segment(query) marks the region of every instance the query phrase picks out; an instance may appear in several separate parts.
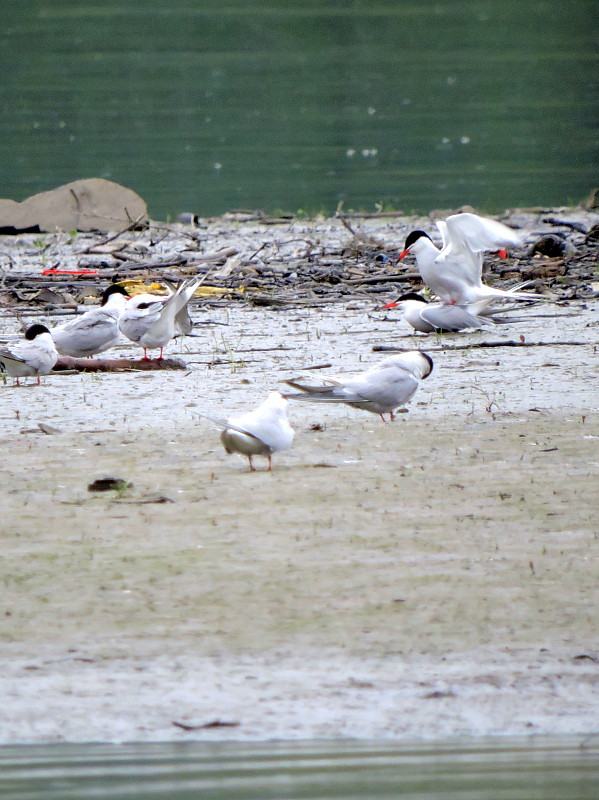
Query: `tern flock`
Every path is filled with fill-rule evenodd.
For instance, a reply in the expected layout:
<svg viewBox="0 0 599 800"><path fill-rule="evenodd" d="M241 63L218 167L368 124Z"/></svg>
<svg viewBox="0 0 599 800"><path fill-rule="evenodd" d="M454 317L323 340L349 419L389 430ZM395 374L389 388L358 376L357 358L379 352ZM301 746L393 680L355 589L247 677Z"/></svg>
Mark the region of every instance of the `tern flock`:
<svg viewBox="0 0 599 800"><path fill-rule="evenodd" d="M408 235L397 261L414 254L423 283L439 298L431 304L415 293L406 294L383 308L399 307L406 321L417 331L424 333L484 328L495 323L496 301L543 300L543 295L520 291L522 285L503 290L488 286L482 280L483 254L520 246L524 243L516 231L498 222L469 213L459 213L437 223L443 245L438 249L426 232L417 229ZM203 279L184 280L176 289L169 288L169 297L143 293L131 298L122 286L113 284L103 292L101 306L51 330L37 322L27 329L24 338L9 346L0 347L0 369L16 380L30 376L38 378L50 372L60 356L89 357L115 346L121 334L144 349L144 360L148 349L159 349L161 360L164 347L176 336L189 334L192 325L187 306ZM254 470L253 457L259 455L268 458L268 470L272 468L272 454L290 447L295 436L287 416L289 400L325 403L340 403L393 419L396 411L412 399L421 381L431 374L434 362L426 352L415 350L388 357L357 375L320 376L320 384L307 383L301 379L288 379L284 382L299 392L271 392L261 405L245 414L225 419L201 415L221 428L221 440L227 453L238 453L248 458L250 469Z"/></svg>

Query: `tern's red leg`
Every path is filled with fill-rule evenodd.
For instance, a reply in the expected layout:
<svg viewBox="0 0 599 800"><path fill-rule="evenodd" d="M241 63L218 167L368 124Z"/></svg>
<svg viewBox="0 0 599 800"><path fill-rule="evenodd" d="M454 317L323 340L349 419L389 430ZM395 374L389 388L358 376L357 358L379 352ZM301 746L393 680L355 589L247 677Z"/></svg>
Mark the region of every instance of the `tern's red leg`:
<svg viewBox="0 0 599 800"><path fill-rule="evenodd" d="M252 461L252 456L250 455L249 454L248 459L251 471L256 471Z"/></svg>
<svg viewBox="0 0 599 800"><path fill-rule="evenodd" d="M390 411L389 413L391 422L392 421L394 421L395 417L395 416L393 412L394 411Z"/></svg>
<svg viewBox="0 0 599 800"><path fill-rule="evenodd" d="M269 466L268 467L268 471L272 471L272 460L271 455L268 455L268 462Z"/></svg>

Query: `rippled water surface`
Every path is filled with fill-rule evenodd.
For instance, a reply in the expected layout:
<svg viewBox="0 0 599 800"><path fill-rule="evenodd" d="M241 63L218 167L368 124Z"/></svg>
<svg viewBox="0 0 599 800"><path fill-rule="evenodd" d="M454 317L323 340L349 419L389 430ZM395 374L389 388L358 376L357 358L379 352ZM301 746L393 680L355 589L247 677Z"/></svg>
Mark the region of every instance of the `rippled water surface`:
<svg viewBox="0 0 599 800"><path fill-rule="evenodd" d="M374 209L377 204L416 212L470 203L490 212L514 205L575 203L596 184L597 120L595 5L588 0L433 2L334 0L280 0L276 3L142 0L138 3L5 0L0 46L0 87L1 195L17 200L75 178L99 176L131 186L147 200L152 216L162 219L186 209L205 215L240 207L333 212L341 200L347 208Z"/></svg>
<svg viewBox="0 0 599 800"><path fill-rule="evenodd" d="M397 746L391 743L363 742L326 742L246 744L219 744L81 745L17 746L0 748L0 792L3 800L68 800L72 798L149 798L157 800L209 797L213 800L262 800L268 798L295 798L303 800L345 800L450 798L492 800L596 800L599 790L598 739L591 737L566 738L484 739Z"/></svg>

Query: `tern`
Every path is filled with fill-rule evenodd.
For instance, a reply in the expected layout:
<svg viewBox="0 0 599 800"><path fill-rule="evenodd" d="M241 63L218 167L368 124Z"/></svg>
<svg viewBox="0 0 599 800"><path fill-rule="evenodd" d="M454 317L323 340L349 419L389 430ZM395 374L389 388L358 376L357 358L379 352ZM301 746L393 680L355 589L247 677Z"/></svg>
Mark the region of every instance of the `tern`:
<svg viewBox="0 0 599 800"><path fill-rule="evenodd" d="M206 276L198 280L194 279L181 283L177 289L167 297L150 294L140 294L128 301L120 317L119 328L128 339L140 345L144 350L144 359L148 358L147 349L160 348L159 360L163 358L163 348L178 335L184 335L190 332L190 322L187 306L194 293Z"/></svg>
<svg viewBox="0 0 599 800"><path fill-rule="evenodd" d="M259 407L242 415L223 420L202 414L201 416L213 422L222 428L221 440L228 454L237 453L247 456L251 472L256 470L251 459L256 455L266 456L268 460L268 470L272 471L272 454L289 448L293 442L294 432L287 418L288 402L286 397L277 391L273 391Z"/></svg>
<svg viewBox="0 0 599 800"><path fill-rule="evenodd" d="M456 332L468 329L478 329L493 326L494 322L492 318L480 315L482 303L465 306L445 304L437 302L429 303L420 295L412 291L401 296L397 300L385 305L382 309L399 308L405 321L418 332L426 333L437 332Z"/></svg>
<svg viewBox="0 0 599 800"><path fill-rule="evenodd" d="M489 302L498 298L523 300L542 299L539 295L512 290L503 290L488 286L482 282L483 252L500 250L509 246L521 246L522 240L517 232L498 222L469 213L462 213L448 217L444 222L436 223L443 238L441 251L436 247L427 233L421 230L412 231L406 238L404 248L396 260L401 260L410 253L415 256L423 282L438 296L442 303L465 306L484 300Z"/></svg>
<svg viewBox="0 0 599 800"><path fill-rule="evenodd" d="M428 377L433 370L433 360L428 354L421 351L411 351L400 354L389 356L364 372L353 376L320 376L325 385L315 385L302 383L295 379L284 381L289 385L300 390L298 394L285 394L289 399L335 403L341 403L377 414L385 421L385 412L394 420L395 410L409 402L418 389L419 381Z"/></svg>
<svg viewBox="0 0 599 800"><path fill-rule="evenodd" d="M74 357L89 357L109 349L117 343L120 335L119 328L119 319L129 295L123 287L114 283L103 292L101 306L93 309L65 323L54 328L50 332L58 352L62 355Z"/></svg>
<svg viewBox="0 0 599 800"><path fill-rule="evenodd" d="M19 378L29 376L37 376L37 384L40 385L40 375L48 374L54 366L58 358L58 354L48 328L43 325L37 323L30 326L25 333L25 338L12 345L0 348L0 368L10 376L15 378L15 385L20 385Z"/></svg>

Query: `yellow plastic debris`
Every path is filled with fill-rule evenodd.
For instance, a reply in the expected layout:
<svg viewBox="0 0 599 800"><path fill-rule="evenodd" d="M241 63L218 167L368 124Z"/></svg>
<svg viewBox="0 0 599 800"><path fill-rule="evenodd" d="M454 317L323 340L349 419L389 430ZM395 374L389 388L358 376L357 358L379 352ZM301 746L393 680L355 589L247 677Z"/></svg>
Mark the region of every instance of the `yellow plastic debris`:
<svg viewBox="0 0 599 800"><path fill-rule="evenodd" d="M147 293L164 295L169 293L168 289L162 284L155 281L149 284L144 283L142 279L127 279L119 282L127 291L132 296ZM245 291L245 287L241 286L235 289L202 285L194 292L194 297L219 297L228 294L243 294Z"/></svg>

